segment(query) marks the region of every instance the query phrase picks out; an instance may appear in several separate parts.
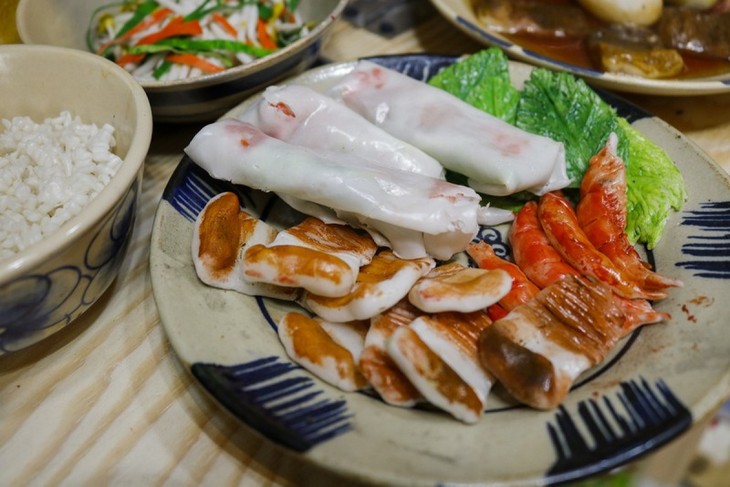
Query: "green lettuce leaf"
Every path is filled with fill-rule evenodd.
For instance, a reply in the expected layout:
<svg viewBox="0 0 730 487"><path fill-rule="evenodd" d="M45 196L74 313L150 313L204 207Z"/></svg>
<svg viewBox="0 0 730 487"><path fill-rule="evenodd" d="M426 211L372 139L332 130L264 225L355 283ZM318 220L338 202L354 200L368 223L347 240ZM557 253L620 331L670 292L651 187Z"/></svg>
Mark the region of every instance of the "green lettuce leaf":
<svg viewBox="0 0 730 487"><path fill-rule="evenodd" d="M518 105L515 125L529 132L545 136L563 143L565 147L568 176L572 179L571 187L578 187L587 168L590 158L603 147L610 133L615 132L619 138L618 153L624 158L626 154L626 146L615 110L605 102L582 80L566 72L556 72L541 68L532 71L531 75L526 82Z"/></svg>
<svg viewBox="0 0 730 487"><path fill-rule="evenodd" d="M687 196L683 176L673 162L663 150L630 125L625 119L621 118L619 122L628 146L628 158L624 159L627 169L627 206L628 213L626 233L631 241L645 243L649 249L654 248L660 240L671 210L680 210Z"/></svg>
<svg viewBox="0 0 730 487"><path fill-rule="evenodd" d="M510 123L514 123L516 108L521 94L511 83L506 55L499 48L490 48L478 52L442 70L428 82L432 85L442 89L470 104L492 115Z"/></svg>

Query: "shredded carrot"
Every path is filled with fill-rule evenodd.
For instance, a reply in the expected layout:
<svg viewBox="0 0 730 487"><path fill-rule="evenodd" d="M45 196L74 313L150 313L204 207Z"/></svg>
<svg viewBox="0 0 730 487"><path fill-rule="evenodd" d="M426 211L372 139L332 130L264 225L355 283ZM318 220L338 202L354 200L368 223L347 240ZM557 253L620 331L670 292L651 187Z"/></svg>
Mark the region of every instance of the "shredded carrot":
<svg viewBox="0 0 730 487"><path fill-rule="evenodd" d="M128 39L137 33L145 29L163 21L166 18L173 13L171 10L165 7L166 8L160 8L151 13L148 17L126 32L122 35L105 43L97 50L97 54L100 54L106 50L109 46L120 43Z"/></svg>
<svg viewBox="0 0 730 487"><path fill-rule="evenodd" d="M190 36L201 35L203 31L198 20L185 21L180 17L176 17L162 29L157 32L148 35L139 40L137 45L155 44L161 40L176 36L181 36L186 35Z"/></svg>
<svg viewBox="0 0 730 487"><path fill-rule="evenodd" d="M238 33L235 27L228 22L228 20L222 15L216 12L212 13L212 19L218 24L230 35L235 38Z"/></svg>
<svg viewBox="0 0 730 487"><path fill-rule="evenodd" d="M500 305L495 303L496 304L490 305L487 309L488 315L492 321L496 321L502 318L509 313Z"/></svg>
<svg viewBox="0 0 730 487"><path fill-rule="evenodd" d="M140 63L144 59L145 55L143 54L124 54L117 59L116 62L118 65L123 66L127 64L133 64Z"/></svg>
<svg viewBox="0 0 730 487"><path fill-rule="evenodd" d="M257 32L258 40L261 46L266 49L276 49L277 47L276 43L273 38L269 34L267 28L267 24L259 18L257 25Z"/></svg>
<svg viewBox="0 0 730 487"><path fill-rule="evenodd" d="M211 63L200 57L192 54L169 54L166 58L169 62L186 65L197 68L206 73L211 73L223 71L224 68Z"/></svg>

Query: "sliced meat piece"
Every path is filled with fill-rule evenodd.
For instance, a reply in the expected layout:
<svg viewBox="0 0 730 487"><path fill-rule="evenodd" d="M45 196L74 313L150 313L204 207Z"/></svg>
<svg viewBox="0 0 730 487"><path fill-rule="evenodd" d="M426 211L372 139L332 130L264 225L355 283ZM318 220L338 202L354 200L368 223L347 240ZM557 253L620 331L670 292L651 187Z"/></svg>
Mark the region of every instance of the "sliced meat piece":
<svg viewBox="0 0 730 487"><path fill-rule="evenodd" d="M192 243L192 258L197 275L202 282L213 287L232 290L253 296L263 296L289 300L297 298L299 290L258 282L252 282L245 277L242 268L242 256L247 248L261 244L268 244L273 241L277 234L277 230L264 222L241 210L238 196L231 192L224 192L210 199L196 219Z"/></svg>
<svg viewBox="0 0 730 487"><path fill-rule="evenodd" d="M712 13L690 9L671 7L665 7L662 16L656 26L656 30L666 46L670 46L681 51L687 51L696 54L713 58L730 59L730 12Z"/></svg>
<svg viewBox="0 0 730 487"><path fill-rule="evenodd" d="M512 279L508 273L501 269L487 270L467 267L457 262L453 262L435 268L427 275L416 283L409 292L408 297L411 303L423 311L430 313L453 311L467 313L485 308L497 302L511 290Z"/></svg>
<svg viewBox="0 0 730 487"><path fill-rule="evenodd" d="M290 312L281 319L278 326L278 335L287 353L292 360L323 380L344 391L350 392L367 387L368 382L360 372L353 355L344 347L335 342L332 338L323 328L320 320L306 316L300 313Z"/></svg>
<svg viewBox="0 0 730 487"><path fill-rule="evenodd" d="M249 281L262 282L288 287L300 287L319 295L331 297L343 296L351 291L361 266L370 262L377 249L376 244L367 233L357 231L346 225L329 225L315 218L309 217L299 224L279 233L271 244L249 247L243 255L243 272Z"/></svg>
<svg viewBox="0 0 730 487"><path fill-rule="evenodd" d="M389 356L386 349L386 342L397 328L407 326L417 317L423 314L405 299L387 311L373 318L365 340L365 347L361 355L359 365L362 372L374 389L387 404L403 407L412 407L422 401L422 396Z"/></svg>
<svg viewBox="0 0 730 487"><path fill-rule="evenodd" d="M624 316L610 288L599 281L589 281L580 277L569 275L544 289L532 300L513 310L506 316L485 329L480 336L479 351L482 364L505 388L518 401L539 409L550 409L559 405L568 393L575 379L588 368L602 361L623 335Z"/></svg>
<svg viewBox="0 0 730 487"><path fill-rule="evenodd" d="M414 330L409 327L399 327L393 333L387 344L388 353L398 367L418 390L430 403L466 423L476 423L483 414L483 402L473 388L465 381L442 359L425 344Z"/></svg>
<svg viewBox="0 0 730 487"><path fill-rule="evenodd" d="M416 281L436 266L432 258L425 258L409 260L399 259L391 250L384 250L375 255L371 262L361 268L351 292L341 297L328 297L305 293L302 299L304 305L318 315L326 320L339 322L369 319L393 306L399 301L406 296Z"/></svg>

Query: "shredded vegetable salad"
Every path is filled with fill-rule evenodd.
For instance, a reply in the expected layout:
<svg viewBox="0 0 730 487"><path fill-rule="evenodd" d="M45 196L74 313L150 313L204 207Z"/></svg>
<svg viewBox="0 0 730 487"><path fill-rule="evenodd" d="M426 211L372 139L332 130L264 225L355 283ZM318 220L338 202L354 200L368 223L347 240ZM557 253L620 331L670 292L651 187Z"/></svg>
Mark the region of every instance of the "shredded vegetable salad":
<svg viewBox="0 0 730 487"><path fill-rule="evenodd" d="M303 22L297 10L299 0L126 0L105 5L96 10L92 16L87 34L87 42L90 50L110 59L123 67L140 81L170 81L219 72L234 66L250 63L290 44L308 33L310 26Z"/></svg>

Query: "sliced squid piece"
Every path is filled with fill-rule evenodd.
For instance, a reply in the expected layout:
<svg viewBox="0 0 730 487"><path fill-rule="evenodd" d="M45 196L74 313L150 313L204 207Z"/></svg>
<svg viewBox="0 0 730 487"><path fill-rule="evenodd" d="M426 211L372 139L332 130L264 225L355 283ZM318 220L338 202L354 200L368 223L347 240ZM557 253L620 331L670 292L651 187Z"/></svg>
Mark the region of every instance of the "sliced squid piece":
<svg viewBox="0 0 730 487"><path fill-rule="evenodd" d="M265 283L249 281L244 275L242 268L242 256L246 249L252 246L271 243L278 233L276 229L242 210L237 195L231 192L224 192L210 199L196 219L192 243L192 258L197 275L202 282L213 287L232 290L253 296L262 296L288 300L298 298L299 290Z"/></svg>
<svg viewBox="0 0 730 487"><path fill-rule="evenodd" d="M540 291L533 299L519 306L484 330L479 339L480 360L483 365L506 389L518 401L538 409L551 409L560 404L578 376L590 367L602 361L623 335L624 316L610 288L600 281L590 281L574 275L569 275Z"/></svg>
<svg viewBox="0 0 730 487"><path fill-rule="evenodd" d="M435 261L430 258L424 258L412 260L406 260L398 258L390 251L384 250L375 255L371 262L361 268L351 292L344 296L331 298L310 293L305 293L302 298L304 305L316 314L328 321L343 322L368 319L392 307L406 295L417 280L435 267Z"/></svg>
<svg viewBox="0 0 730 487"><path fill-rule="evenodd" d="M421 235L425 251L438 259L446 259L463 250L478 230L477 215L481 198L473 189L419 174L382 167L358 158L357 164L345 162L342 156L331 152L317 151L287 143L268 136L250 124L228 118L208 125L197 133L185 151L193 160L215 178L245 185L265 191L271 191L334 209L336 215L352 224L360 222L369 229L380 231L382 226L389 229L402 228L413 234ZM406 258L426 257L426 254L403 256L394 245L393 250L400 256ZM428 247L432 240L438 244L433 250Z"/></svg>
<svg viewBox="0 0 730 487"><path fill-rule="evenodd" d="M476 423L483 414L483 403L476 391L465 381L442 359L425 344L414 330L409 327L399 327L394 331L387 344L387 350L389 355L403 373L425 398L430 403L466 423Z"/></svg>
<svg viewBox="0 0 730 487"><path fill-rule="evenodd" d="M408 294L408 298L413 305L425 312L430 313L453 311L467 313L483 309L497 302L510 291L512 280L508 273L500 269L487 270L467 267L457 262L453 262L435 268L412 287Z"/></svg>
<svg viewBox="0 0 730 487"><path fill-rule="evenodd" d="M423 400L422 396L389 356L386 347L387 341L396 329L407 326L422 313L405 300L401 300L400 302L382 314L373 318L365 340L365 346L361 355L359 365L361 371L374 389L386 403L401 407L412 407Z"/></svg>
<svg viewBox="0 0 730 487"><path fill-rule="evenodd" d="M430 349L450 366L459 377L469 384L476 393L484 406L494 381L481 365L478 352L478 342L481 332L493 323L485 311L480 310L472 313L440 313L433 315L420 317L411 322L409 326Z"/></svg>
<svg viewBox="0 0 730 487"><path fill-rule="evenodd" d="M278 327L278 335L287 353L291 359L324 381L344 391L349 392L362 389L368 386L367 381L361 373L351 352L346 348L338 344L323 328L320 320L306 316L300 313L288 312L280 321Z"/></svg>
<svg viewBox="0 0 730 487"><path fill-rule="evenodd" d="M444 91L367 60L357 61L352 71L330 90L329 94L389 133L422 150L441 162L444 167L468 177L470 186L480 192L501 196L525 190L540 194L565 187L569 184L563 145L546 137L528 133L482 111Z"/></svg>
<svg viewBox="0 0 730 487"><path fill-rule="evenodd" d="M361 266L370 262L377 249L375 242L366 233L357 231L346 225L328 225L315 218L307 218L303 222L278 233L275 239L267 245L256 245L248 248L244 254L242 268L247 279L257 282L262 282L289 287L299 287L319 295L330 297L343 296L350 292L354 285Z"/></svg>
<svg viewBox="0 0 730 487"><path fill-rule="evenodd" d="M445 170L436 159L384 131L341 103L304 85L291 84L269 87L264 91L261 100L242 114L238 118L254 125L270 136L294 144L317 149L353 154L390 168L413 172L443 179Z"/></svg>
<svg viewBox="0 0 730 487"><path fill-rule="evenodd" d="M322 320L318 321L323 330L339 345L345 348L351 353L356 363L359 362L364 346L366 336L370 326L370 320L361 320L345 322L333 322Z"/></svg>

